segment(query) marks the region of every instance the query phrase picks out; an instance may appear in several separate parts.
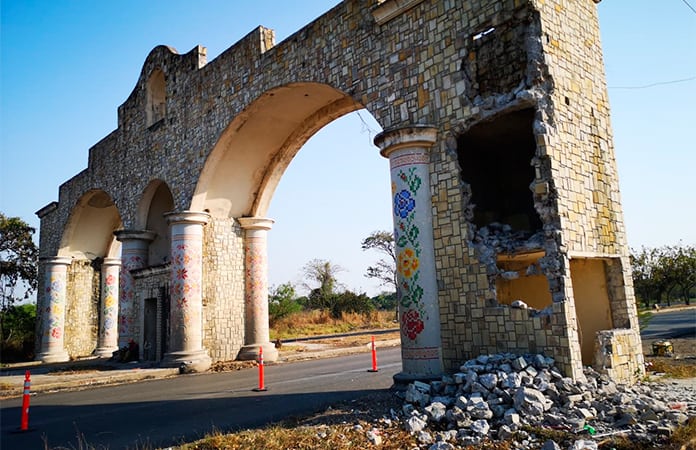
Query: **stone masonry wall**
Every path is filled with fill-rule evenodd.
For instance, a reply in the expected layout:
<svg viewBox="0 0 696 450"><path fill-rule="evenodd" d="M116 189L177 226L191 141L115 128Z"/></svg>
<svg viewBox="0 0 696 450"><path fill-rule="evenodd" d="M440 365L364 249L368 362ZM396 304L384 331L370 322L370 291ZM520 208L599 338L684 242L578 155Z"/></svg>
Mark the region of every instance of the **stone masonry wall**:
<svg viewBox="0 0 696 450"><path fill-rule="evenodd" d="M235 219L213 219L204 228L204 279L203 306L204 310L203 345L208 351L213 360L233 360L244 343L244 264L243 231Z"/></svg>

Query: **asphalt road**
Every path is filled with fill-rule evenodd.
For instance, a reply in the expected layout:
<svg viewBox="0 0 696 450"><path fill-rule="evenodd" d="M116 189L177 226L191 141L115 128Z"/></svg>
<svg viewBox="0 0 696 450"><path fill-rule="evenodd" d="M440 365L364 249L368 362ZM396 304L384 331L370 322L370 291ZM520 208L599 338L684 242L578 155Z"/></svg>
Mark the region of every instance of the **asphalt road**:
<svg viewBox="0 0 696 450"><path fill-rule="evenodd" d="M62 447L79 448L107 446L111 450L121 448L164 447L194 440L214 430L227 431L254 427L318 411L335 402L356 398L387 389L392 385L392 376L401 369L400 348L384 348L378 354L379 372L370 374L371 361L369 353L333 358L265 366L266 392L253 392L258 385L258 372L256 368L224 373L188 375L167 379L80 391L38 395L31 398L29 432L17 433L21 412L21 399L5 400L0 406L1 450L25 450Z"/></svg>
<svg viewBox="0 0 696 450"><path fill-rule="evenodd" d="M641 332L642 339L667 339L696 337L696 308L689 308L675 311L666 311L654 313L647 326Z"/></svg>

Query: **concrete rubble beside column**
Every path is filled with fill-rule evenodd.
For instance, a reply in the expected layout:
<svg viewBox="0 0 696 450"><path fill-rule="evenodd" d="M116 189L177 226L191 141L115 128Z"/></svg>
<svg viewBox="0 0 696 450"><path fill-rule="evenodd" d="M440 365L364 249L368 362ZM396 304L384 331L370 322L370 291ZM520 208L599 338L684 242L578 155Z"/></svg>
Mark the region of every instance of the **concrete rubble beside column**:
<svg viewBox="0 0 696 450"><path fill-rule="evenodd" d="M556 366L554 359L540 354L518 355L510 353L492 355L482 355L461 365L460 371L429 383L413 382L402 395L405 401L401 413L404 428L416 436L420 443L440 442L440 446L431 448L455 448L451 445L475 446L487 439L514 439L514 448L527 450L540 448L549 449L559 448L557 443L533 435L524 430L525 426L550 428L579 434L571 449L597 448L596 437L622 432L630 435L635 442L640 441L659 449L661 440L686 423L696 410L696 390L684 384L665 382L641 382L632 386L617 383L605 374L601 374L590 368L585 368L585 381L564 377Z"/></svg>

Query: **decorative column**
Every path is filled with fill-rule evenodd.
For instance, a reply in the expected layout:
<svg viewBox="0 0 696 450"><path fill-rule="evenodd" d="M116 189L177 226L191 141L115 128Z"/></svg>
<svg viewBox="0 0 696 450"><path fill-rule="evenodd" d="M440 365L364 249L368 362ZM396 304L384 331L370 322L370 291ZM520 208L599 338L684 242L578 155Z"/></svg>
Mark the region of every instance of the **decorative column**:
<svg viewBox="0 0 696 450"><path fill-rule="evenodd" d="M381 155L389 159L392 185L395 249L397 257L397 297L399 304L402 358L402 371L394 376L396 383L440 378L443 372L438 295L433 238L433 231L429 174L430 148L436 140L438 129L426 126L414 126L384 131L375 137L374 142L380 149Z"/></svg>
<svg viewBox="0 0 696 450"><path fill-rule="evenodd" d="M169 223L171 236L170 326L170 352L165 355L163 365L179 367L184 366L188 372L205 371L211 366L211 359L202 347L202 268L203 226L209 221L210 215L204 212L183 211L166 213L165 217Z"/></svg>
<svg viewBox="0 0 696 450"><path fill-rule="evenodd" d="M102 263L101 270L101 291L100 314L100 325L98 341L98 346L94 354L99 357L111 357L114 351L118 350L118 326L117 328L119 308L118 306L119 296L119 274L121 266L121 258L105 258Z"/></svg>
<svg viewBox="0 0 696 450"><path fill-rule="evenodd" d="M118 333L118 347L126 347L131 339L135 340L133 327L137 322L137 309L135 303L134 280L131 274L132 270L139 269L147 266L150 242L155 238L156 233L144 230L120 230L113 233L122 244L121 251L121 268L119 282Z"/></svg>
<svg viewBox="0 0 696 450"><path fill-rule="evenodd" d="M268 306L268 275L267 252L267 233L275 222L271 219L258 217L237 218L245 233L244 245L245 257L245 344L240 351L237 359L246 360L256 360L259 355L259 348L263 348L263 357L266 362L272 362L277 360L278 352L274 345L270 342Z"/></svg>
<svg viewBox="0 0 696 450"><path fill-rule="evenodd" d="M69 356L64 347L64 331L66 303L67 267L72 263L72 257L54 257L50 258L42 258L45 268L44 286L45 294L43 308L41 347L36 359L46 363L63 362L69 360Z"/></svg>

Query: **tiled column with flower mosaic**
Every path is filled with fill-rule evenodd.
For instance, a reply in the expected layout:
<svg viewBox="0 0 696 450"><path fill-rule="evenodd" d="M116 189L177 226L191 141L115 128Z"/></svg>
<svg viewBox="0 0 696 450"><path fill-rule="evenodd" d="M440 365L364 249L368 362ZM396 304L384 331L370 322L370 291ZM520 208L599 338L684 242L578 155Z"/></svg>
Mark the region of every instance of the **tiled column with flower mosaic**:
<svg viewBox="0 0 696 450"><path fill-rule="evenodd" d="M171 242L170 317L170 352L165 355L163 363L170 366L186 365L188 371L205 371L211 366L211 359L202 345L202 267L203 227L211 217L206 212L183 211L164 214L170 226Z"/></svg>
<svg viewBox="0 0 696 450"><path fill-rule="evenodd" d="M376 136L374 142L380 149L381 155L389 159L392 185L395 249L397 257L397 298L399 305L402 357L402 372L394 376L397 383L417 379L430 379L439 378L443 372L438 297L433 238L431 200L429 177L430 148L436 140L437 129L425 126L415 126L385 131Z"/></svg>
<svg viewBox="0 0 696 450"><path fill-rule="evenodd" d="M259 348L263 348L263 354L265 362L271 362L277 360L278 352L274 345L270 342L268 306L268 272L267 249L267 233L273 223L272 219L256 217L237 218L245 233L244 244L245 260L245 344L240 351L238 358L242 360L256 360L259 355Z"/></svg>
<svg viewBox="0 0 696 450"><path fill-rule="evenodd" d="M44 308L42 312L42 331L40 352L37 356L37 360L48 363L69 361L69 356L64 347L64 329L66 305L67 268L72 262L72 257L53 257L46 258L41 261L45 266L45 272L44 285L45 295Z"/></svg>
<svg viewBox="0 0 696 450"><path fill-rule="evenodd" d="M98 338L98 346L95 352L96 356L101 357L111 357L114 351L118 350L118 324L119 278L121 263L121 258L105 258L101 267L101 291L100 326Z"/></svg>
<svg viewBox="0 0 696 450"><path fill-rule="evenodd" d="M134 329L137 323L137 310L135 303L134 280L130 272L147 266L148 261L149 243L157 236L154 232L143 230L120 230L113 233L122 244L121 251L121 267L119 279L118 331L118 347L126 347L131 339L135 340Z"/></svg>

